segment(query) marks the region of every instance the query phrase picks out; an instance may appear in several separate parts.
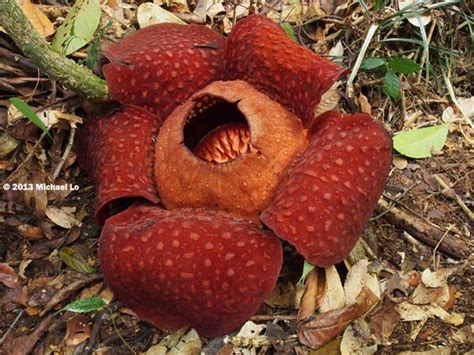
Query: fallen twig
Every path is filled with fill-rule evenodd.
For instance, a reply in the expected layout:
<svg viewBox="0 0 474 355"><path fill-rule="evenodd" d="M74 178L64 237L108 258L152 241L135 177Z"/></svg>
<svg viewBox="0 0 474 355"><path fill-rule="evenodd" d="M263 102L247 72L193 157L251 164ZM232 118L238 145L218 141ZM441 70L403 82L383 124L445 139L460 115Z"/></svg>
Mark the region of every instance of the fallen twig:
<svg viewBox="0 0 474 355"><path fill-rule="evenodd" d="M455 200L455 201L461 208L471 221L474 221L474 214L459 196L439 175L433 173L433 177L437 183L441 186L442 190L439 192L445 196Z"/></svg>
<svg viewBox="0 0 474 355"><path fill-rule="evenodd" d="M418 217L409 213L402 209L392 205L383 198L378 201L377 213L385 212L383 217L386 219L396 227L405 231L411 235L429 246L436 247L441 240L441 242L438 247L440 251L448 255L457 259L461 259L465 257L469 254L469 246L467 241L457 238L450 234L445 235L444 231L434 227Z"/></svg>

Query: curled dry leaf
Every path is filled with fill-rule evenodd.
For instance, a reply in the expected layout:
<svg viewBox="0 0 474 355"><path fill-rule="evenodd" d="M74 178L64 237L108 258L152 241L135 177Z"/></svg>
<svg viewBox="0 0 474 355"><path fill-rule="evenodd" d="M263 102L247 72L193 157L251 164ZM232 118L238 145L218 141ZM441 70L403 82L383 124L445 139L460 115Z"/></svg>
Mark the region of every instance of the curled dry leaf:
<svg viewBox="0 0 474 355"><path fill-rule="evenodd" d="M368 100L368 99L364 94L360 93L358 99L358 103L360 108L363 113L368 113L366 114L372 115L372 107Z"/></svg>
<svg viewBox="0 0 474 355"><path fill-rule="evenodd" d="M414 26L419 27L424 27L431 22L431 16L428 12L428 14L419 16L411 16L407 18L410 23ZM422 2L418 0L398 0L399 9L402 10L407 7L420 2Z"/></svg>
<svg viewBox="0 0 474 355"><path fill-rule="evenodd" d="M378 299L368 287L364 287L359 295L355 304L338 309L316 315L298 323L297 328L298 339L303 344L311 348L316 349L320 347L336 336L342 333L347 326L355 319L362 316L368 311L377 303Z"/></svg>
<svg viewBox="0 0 474 355"><path fill-rule="evenodd" d="M410 297L410 302L414 304L429 304L438 305L444 307L450 298L450 293L449 286L446 284L436 288L427 287L421 282Z"/></svg>
<svg viewBox="0 0 474 355"><path fill-rule="evenodd" d="M192 355L196 355L200 354L202 345L201 341L197 332L193 329L187 331L186 328L182 328L174 333L166 337L159 343L149 348L143 355L177 355L181 354Z"/></svg>
<svg viewBox="0 0 474 355"><path fill-rule="evenodd" d="M381 297L381 293L377 277L373 274L369 273L368 269L369 267L369 262L365 259L358 262L351 268L344 283L345 301L346 305L350 305L356 303L358 295L362 292L363 287L369 288L379 301Z"/></svg>
<svg viewBox="0 0 474 355"><path fill-rule="evenodd" d="M398 169L402 170L408 167L408 160L402 156L394 156L392 162L394 166Z"/></svg>
<svg viewBox="0 0 474 355"><path fill-rule="evenodd" d="M20 233L24 237L28 240L38 240L42 238L44 234L42 229L40 227L27 224L23 224L17 227L17 228Z"/></svg>
<svg viewBox="0 0 474 355"><path fill-rule="evenodd" d="M324 294L323 295L320 304L320 312L322 313L344 307L346 303L345 300L344 289L339 275L337 270L335 266L331 266L325 269L325 274L326 278Z"/></svg>
<svg viewBox="0 0 474 355"><path fill-rule="evenodd" d="M311 348L318 348L325 344L337 335L341 334L348 325L355 319L363 315L377 303L378 299L368 287L364 287L358 296L355 304L338 309L319 314L300 322L297 326L297 333L299 341L303 344Z"/></svg>
<svg viewBox="0 0 474 355"><path fill-rule="evenodd" d="M63 228L69 229L76 225L79 226L82 224L76 220L74 216L75 208L73 207L66 207L58 208L53 206L49 206L46 210L46 216L54 223L59 226Z"/></svg>
<svg viewBox="0 0 474 355"><path fill-rule="evenodd" d="M339 102L341 96L339 91L339 87L341 83L340 81L337 81L322 95L321 100L315 109L314 117L318 117L324 113L335 109Z"/></svg>
<svg viewBox="0 0 474 355"><path fill-rule="evenodd" d="M421 275L421 279L424 285L428 287L435 288L447 285L447 278L455 272L458 268L443 268L445 269L440 269L434 272L429 269L425 269Z"/></svg>
<svg viewBox="0 0 474 355"><path fill-rule="evenodd" d="M318 307L322 297L324 290L325 284L324 280L319 280L318 270L314 268L307 274L306 279L306 284L304 292L301 301L298 313L298 321L301 321L313 315L315 311Z"/></svg>
<svg viewBox="0 0 474 355"><path fill-rule="evenodd" d="M0 263L0 283L2 283L6 286L10 288L15 288L20 285L20 280L16 272L8 264L4 263Z"/></svg>
<svg viewBox="0 0 474 355"><path fill-rule="evenodd" d="M147 27L151 25L163 23L169 23L184 24L186 23L172 13L162 8L158 5L154 3L150 2L145 2L140 5L137 10L137 20L140 27L141 28Z"/></svg>

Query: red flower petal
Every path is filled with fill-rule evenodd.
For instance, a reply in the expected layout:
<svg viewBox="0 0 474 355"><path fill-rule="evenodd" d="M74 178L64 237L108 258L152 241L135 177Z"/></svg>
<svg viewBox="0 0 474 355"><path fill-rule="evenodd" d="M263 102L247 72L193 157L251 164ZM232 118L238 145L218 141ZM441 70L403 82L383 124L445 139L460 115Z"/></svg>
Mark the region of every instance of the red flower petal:
<svg viewBox="0 0 474 355"><path fill-rule="evenodd" d="M97 224L103 224L105 219L111 215L110 209L114 204L143 198L155 203L159 202L152 176L154 158L153 149L154 145L153 141L157 133L160 121L157 117L142 109L131 106L126 106L106 116L88 120L80 132L79 139L79 157L81 165L89 172L96 185L96 209L95 216Z"/></svg>
<svg viewBox="0 0 474 355"><path fill-rule="evenodd" d="M295 165L282 180L272 203L261 215L261 220L280 237L290 242L310 262L318 266L325 267L336 263L347 257L360 235L385 186L392 158L392 142L386 131L366 114L349 115L342 117L339 113L330 112L318 117L316 126L312 130L312 138L306 151L297 161Z"/></svg>
<svg viewBox="0 0 474 355"><path fill-rule="evenodd" d="M227 40L225 53L226 71L229 79L242 79L250 83L258 89L266 93L273 99L279 102L298 115L305 122L309 122L313 119L315 107L319 104L322 94L331 87L338 77L346 71L343 67L324 58L297 44L276 24L271 20L262 16L250 16L238 23L231 33Z"/></svg>
<svg viewBox="0 0 474 355"><path fill-rule="evenodd" d="M111 62L102 68L108 85L110 97L122 103L135 104L157 114L164 119L180 104L186 100L195 92L213 81L224 79L224 69L223 56L225 40L220 34L204 26L195 25L157 24L140 30L108 48L106 55Z"/></svg>
<svg viewBox="0 0 474 355"><path fill-rule="evenodd" d="M100 238L100 254L101 268L107 282L118 298L142 318L151 322L160 329L176 329L189 324L203 336L218 336L232 331L254 314L275 285L282 262L282 251L280 241L269 232L261 231L251 223L239 222L225 215L202 210L187 209L171 212L154 206L134 205L125 211L107 220Z"/></svg>

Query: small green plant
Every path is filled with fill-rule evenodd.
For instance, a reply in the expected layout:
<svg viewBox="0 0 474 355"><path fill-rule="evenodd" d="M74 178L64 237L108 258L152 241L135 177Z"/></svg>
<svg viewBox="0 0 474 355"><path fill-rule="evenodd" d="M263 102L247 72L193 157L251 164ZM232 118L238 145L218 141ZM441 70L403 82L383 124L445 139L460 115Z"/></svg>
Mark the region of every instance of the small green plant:
<svg viewBox="0 0 474 355"><path fill-rule="evenodd" d="M48 128L43 122L37 115L34 111L32 107L30 106L25 102L19 98L18 97L14 97L9 100L17 109L19 111L29 120L38 127L46 134L52 139L52 138L49 132L48 133Z"/></svg>
<svg viewBox="0 0 474 355"><path fill-rule="evenodd" d="M400 95L400 79L399 74L409 74L417 72L422 69L417 63L407 58L399 57L394 58L387 61L385 58L373 57L367 58L362 62L360 69L367 71L372 71L377 75L383 75L383 90L386 95L397 100Z"/></svg>

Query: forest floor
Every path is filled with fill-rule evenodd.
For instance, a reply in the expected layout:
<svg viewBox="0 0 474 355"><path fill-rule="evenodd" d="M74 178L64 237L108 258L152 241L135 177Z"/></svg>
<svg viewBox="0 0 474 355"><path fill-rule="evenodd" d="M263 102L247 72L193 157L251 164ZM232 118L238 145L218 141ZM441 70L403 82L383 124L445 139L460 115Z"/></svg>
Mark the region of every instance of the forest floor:
<svg viewBox="0 0 474 355"><path fill-rule="evenodd" d="M48 182L55 175L54 183L78 185L78 190L58 191L1 191L0 203L0 353L11 354L122 354L146 352L150 354L185 353L228 354L234 353L251 354L271 352L304 354L371 353L385 354L423 352L431 354L462 354L474 350L474 266L473 261L474 153L474 97L474 15L472 3L449 1L424 13L425 27L407 19L391 22L403 1L367 3L320 0L304 6L298 1L250 3L244 0L237 8L231 2L205 1L208 25L227 35L230 31L235 17L244 17L256 10L289 25L288 31L314 51L340 61L345 67L353 69L362 47L366 58L378 58L385 63L374 70L359 70L354 80L347 86L348 77L343 78L339 87L340 98L337 108L348 113L359 111L371 113L393 136L402 131L447 124L449 129L445 143L422 158L411 158L396 151L387 187L363 235L364 251L368 255L382 291L378 305L320 350L312 350L297 342L295 320L304 286L297 286L303 261L287 249L289 262L275 292L247 326L253 329L227 338L203 339L191 333L163 333L137 317L113 298L101 275L97 251L101 228L93 222L95 194L94 184L77 163L76 129L87 116L83 100L44 75L17 49L8 35L0 31L0 180L11 185ZM135 1L110 0L102 5L102 43L120 38L138 28ZM37 111L56 118L51 140L26 118L16 119L10 97L20 97ZM408 58L423 68L411 74L399 73L400 90L389 98L384 77L388 61L398 57ZM171 0L155 3L189 21L195 21L197 3ZM57 312L72 302L97 296L110 304L92 312ZM57 28L72 5L50 0L38 7ZM381 23L370 42L364 44L370 24ZM89 55L84 47L71 56L81 62ZM343 264L337 267L343 283L347 272ZM168 348L155 345L170 334ZM424 74L428 58L431 69L428 79ZM428 56L423 45L425 39L430 44Z"/></svg>

